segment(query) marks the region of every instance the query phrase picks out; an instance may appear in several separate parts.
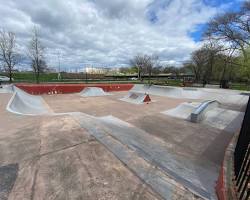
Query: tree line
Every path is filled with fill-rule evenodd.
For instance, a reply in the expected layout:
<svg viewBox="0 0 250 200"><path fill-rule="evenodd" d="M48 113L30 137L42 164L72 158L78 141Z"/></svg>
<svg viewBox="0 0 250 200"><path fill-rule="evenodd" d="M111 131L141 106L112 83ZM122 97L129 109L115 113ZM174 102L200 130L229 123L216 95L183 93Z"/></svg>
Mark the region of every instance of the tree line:
<svg viewBox="0 0 250 200"><path fill-rule="evenodd" d="M210 20L203 35L203 39L204 45L192 53L191 59L184 64L184 66L192 70L193 73L197 82L202 81L208 83L213 80L222 81L250 81L250 1L246 1L242 3L239 11L231 11L218 15Z"/></svg>
<svg viewBox="0 0 250 200"><path fill-rule="evenodd" d="M2 64L4 71L7 72L11 83L13 79L13 73L17 64L23 59L23 55L22 55L18 52L15 33L3 30L0 30L0 61ZM45 49L41 42L39 35L38 28L34 27L32 32L32 36L29 43L26 48L27 52L26 53L26 57L30 60L31 66L31 68L34 74L37 83L39 83L39 78L41 73L42 73L48 69L44 56L44 51Z"/></svg>
<svg viewBox="0 0 250 200"><path fill-rule="evenodd" d="M248 0L243 2L239 10L237 11L229 11L216 16L209 21L203 35L203 45L198 49L192 52L190 60L186 61L182 67L166 66L161 65L158 56L154 55L141 54L135 55L130 61L130 65L133 67L124 67L120 69L120 73L138 73L138 79L143 80L143 75L147 74L150 82L152 74L171 73L176 75L190 71L191 71L196 82L209 83L213 81L241 81L250 82L250 1ZM8 74L11 82L15 67L22 59L22 55L18 54L15 34L12 32L7 32L1 29L0 34L0 61L4 69ZM34 27L30 41L26 48L27 50L26 57L29 58L37 83L39 83L39 78L40 74L48 69L44 56L45 49L41 42L37 28Z"/></svg>
<svg viewBox="0 0 250 200"><path fill-rule="evenodd" d="M218 15L211 19L207 25L207 29L204 31L202 41L203 45L198 49L192 52L190 60L184 62L182 67L164 66L160 65L156 56L142 55L139 54L130 61L132 67L126 68L122 68L120 72L124 73L129 72L138 73L138 78L141 79L141 74L149 74L171 73L176 75L191 71L194 76L195 82L209 83L212 81L220 82L225 81L241 81L250 82L250 1L243 2L239 11L235 12L229 11L225 13Z"/></svg>

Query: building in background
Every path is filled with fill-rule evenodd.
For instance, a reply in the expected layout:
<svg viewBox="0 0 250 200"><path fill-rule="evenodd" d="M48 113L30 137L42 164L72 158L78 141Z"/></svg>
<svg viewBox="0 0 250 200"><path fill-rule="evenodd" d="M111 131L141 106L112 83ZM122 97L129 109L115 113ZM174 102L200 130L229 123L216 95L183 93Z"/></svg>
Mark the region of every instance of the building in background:
<svg viewBox="0 0 250 200"><path fill-rule="evenodd" d="M120 70L119 69L119 68L102 67L101 67L85 67L84 72L88 74L103 74L114 73Z"/></svg>

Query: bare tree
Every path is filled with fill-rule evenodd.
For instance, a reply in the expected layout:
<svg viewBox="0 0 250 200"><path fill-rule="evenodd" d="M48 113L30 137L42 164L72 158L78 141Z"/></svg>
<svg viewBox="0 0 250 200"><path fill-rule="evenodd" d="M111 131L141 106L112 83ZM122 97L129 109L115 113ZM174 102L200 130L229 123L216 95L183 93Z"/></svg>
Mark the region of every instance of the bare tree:
<svg viewBox="0 0 250 200"><path fill-rule="evenodd" d="M1 30L0 33L0 61L2 62L4 70L8 73L10 82L12 82L13 72L14 69L16 64L18 63L20 57L18 53L17 54L16 43L15 34L12 32L7 32L3 30Z"/></svg>
<svg viewBox="0 0 250 200"><path fill-rule="evenodd" d="M143 55L139 54L134 57L134 58L130 60L131 65L137 67L138 73L138 79L142 81L144 79L142 78L144 74L148 74L149 80L149 84L151 81L152 71L155 66L156 68L158 61L158 57L156 56L150 56L145 54Z"/></svg>
<svg viewBox="0 0 250 200"><path fill-rule="evenodd" d="M145 62L146 72L148 75L148 83L151 84L151 78L153 69L159 66L159 57L155 55L151 55L153 56L146 56Z"/></svg>
<svg viewBox="0 0 250 200"><path fill-rule="evenodd" d="M145 56L143 55L137 54L139 55L136 55L132 60L131 58L130 63L131 65L136 67L137 68L138 78L138 79L142 81L142 76L143 70L145 63Z"/></svg>
<svg viewBox="0 0 250 200"><path fill-rule="evenodd" d="M31 66L35 76L36 82L37 83L39 83L40 74L47 70L47 66L44 57L44 48L39 38L38 31L36 27L34 27L33 31L33 35L29 45L28 48L28 56L30 57L31 61Z"/></svg>

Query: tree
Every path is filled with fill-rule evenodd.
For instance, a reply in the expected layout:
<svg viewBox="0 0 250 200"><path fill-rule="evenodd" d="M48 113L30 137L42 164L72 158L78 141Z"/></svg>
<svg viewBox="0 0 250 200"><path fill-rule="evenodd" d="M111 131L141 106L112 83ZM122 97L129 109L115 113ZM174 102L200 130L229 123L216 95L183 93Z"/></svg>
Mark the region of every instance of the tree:
<svg viewBox="0 0 250 200"><path fill-rule="evenodd" d="M238 63L240 63L241 64L240 73L242 77L242 78L247 79L248 82L250 82L250 45L248 48L247 46L245 53L247 54L244 56L242 53L238 58ZM246 61L244 57L247 56L247 60ZM243 63L245 64L242 64Z"/></svg>
<svg viewBox="0 0 250 200"><path fill-rule="evenodd" d="M242 5L240 11L236 12L227 12L221 15L219 15L213 19L208 23L208 27L206 32L205 35L214 39L230 45L242 51L244 57L246 60L246 55L245 48L250 45L250 3L249 1L245 1Z"/></svg>
<svg viewBox="0 0 250 200"><path fill-rule="evenodd" d="M195 81L198 82L204 77L204 70L207 63L207 53L206 49L202 48L200 48L192 53L191 60L189 63L189 67L190 67L195 77Z"/></svg>
<svg viewBox="0 0 250 200"><path fill-rule="evenodd" d="M158 56L154 55L150 56L146 56L145 62L146 72L148 75L148 83L151 84L151 78L154 67L155 68L159 66L159 60Z"/></svg>
<svg viewBox="0 0 250 200"><path fill-rule="evenodd" d="M120 73L125 74L133 74L137 73L138 69L137 71L137 68L134 66L130 67L121 67L119 70Z"/></svg>
<svg viewBox="0 0 250 200"><path fill-rule="evenodd" d="M142 81L143 81L143 75L148 74L148 81L150 85L152 73L154 68L157 66L158 66L158 56L153 55L151 56L146 54L142 55L143 54L139 54L134 57L134 58L130 60L131 65L136 67L137 69L138 75L138 79Z"/></svg>
<svg viewBox="0 0 250 200"><path fill-rule="evenodd" d="M37 83L39 83L40 74L44 72L47 68L47 66L44 57L44 48L40 41L38 34L38 31L36 27L34 27L33 32L32 38L28 47L28 56L30 57L31 61L31 66L35 76L36 82Z"/></svg>
<svg viewBox="0 0 250 200"><path fill-rule="evenodd" d="M163 66L158 65L156 66L152 69L152 74L158 74L163 73L163 68L164 70Z"/></svg>
<svg viewBox="0 0 250 200"><path fill-rule="evenodd" d="M145 74L147 66L147 64L149 57L148 55L143 55L139 54L137 55L132 59L130 61L131 65L136 67L137 68L138 78L139 80L143 81L143 77L142 79L143 74Z"/></svg>
<svg viewBox="0 0 250 200"><path fill-rule="evenodd" d="M0 61L2 62L4 70L8 73L10 82L12 82L13 72L16 64L18 63L20 56L17 52L16 46L16 42L15 35L13 32L7 32L3 30L1 30L0 33Z"/></svg>
<svg viewBox="0 0 250 200"><path fill-rule="evenodd" d="M206 52L207 56L207 62L204 74L205 74L206 80L204 81L210 82L213 75L213 70L215 66L215 62L218 54L221 50L222 52L222 46L218 45L216 41L210 38L208 38L206 43L205 43L203 47L205 52Z"/></svg>

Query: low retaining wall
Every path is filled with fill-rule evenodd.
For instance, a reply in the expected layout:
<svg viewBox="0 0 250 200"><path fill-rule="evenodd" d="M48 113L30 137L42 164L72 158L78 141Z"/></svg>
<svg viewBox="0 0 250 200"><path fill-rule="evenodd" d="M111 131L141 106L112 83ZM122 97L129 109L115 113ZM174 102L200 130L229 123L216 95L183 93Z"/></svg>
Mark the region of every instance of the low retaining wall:
<svg viewBox="0 0 250 200"><path fill-rule="evenodd" d="M98 87L102 88L105 92L122 91L126 91L130 90L133 86L133 84L103 84L99 83L101 84L15 84L17 87L25 91L30 94L38 95L41 94L53 94L58 93L56 94L74 93L78 93L82 91L85 87Z"/></svg>
<svg viewBox="0 0 250 200"><path fill-rule="evenodd" d="M236 194L236 189L233 182L234 175L233 164L233 156L234 152L238 137L239 134L235 134L228 146L225 152L224 158L218 179L216 187L216 192L219 200L233 200L237 199Z"/></svg>

